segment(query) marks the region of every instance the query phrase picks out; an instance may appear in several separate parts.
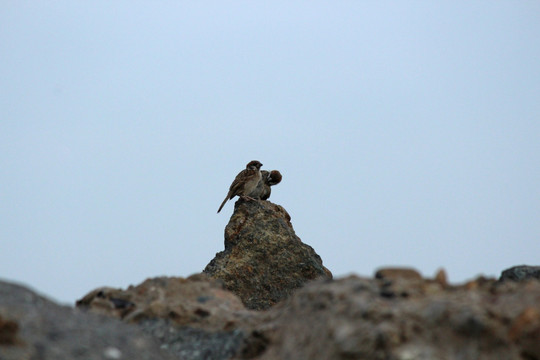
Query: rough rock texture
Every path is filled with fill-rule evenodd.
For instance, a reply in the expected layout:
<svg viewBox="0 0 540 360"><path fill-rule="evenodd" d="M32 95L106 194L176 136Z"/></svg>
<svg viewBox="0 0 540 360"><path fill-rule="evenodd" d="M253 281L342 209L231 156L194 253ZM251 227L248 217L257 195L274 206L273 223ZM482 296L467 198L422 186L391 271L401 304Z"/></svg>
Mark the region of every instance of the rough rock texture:
<svg viewBox="0 0 540 360"><path fill-rule="evenodd" d="M527 360L540 359L540 282L532 281L525 283L498 283L494 280L480 278L463 286L448 287L438 281L403 277L377 280L352 276L334 281L320 281L306 285L285 302L274 307L266 313L267 318L252 332L260 339L264 339L262 349L256 358L261 360L278 359L391 359L476 359L480 360L503 359Z"/></svg>
<svg viewBox="0 0 540 360"><path fill-rule="evenodd" d="M166 320L155 319L153 320L145 320L138 324L145 332L155 337L158 341L162 343L162 348L167 349L174 354L180 359L185 360L225 360L230 359L242 350L245 339L245 333L241 330L220 331L206 330L187 326L179 327Z"/></svg>
<svg viewBox="0 0 540 360"><path fill-rule="evenodd" d="M93 290L77 302L77 307L88 309L95 313L104 314L122 319L128 322L140 322L147 319L166 319L175 325L180 326L188 325L209 330L227 330L234 327L235 323L246 318L249 314L238 297L223 288L222 283L203 274L197 274L187 278L175 277L165 277L151 278L136 286L131 286L126 290L104 287Z"/></svg>
<svg viewBox="0 0 540 360"><path fill-rule="evenodd" d="M514 281L521 281L529 279L536 279L540 280L540 266L534 266L520 265L522 266L517 266L504 270L501 275L499 281L505 281L509 280Z"/></svg>
<svg viewBox="0 0 540 360"><path fill-rule="evenodd" d="M291 223L291 218L284 208L268 201L248 201L238 200L235 205L235 209L225 230L225 250L216 254L215 258L205 267L204 272L212 277L223 281L227 289L239 296L248 308L257 310L266 309L288 297L297 289L301 287L308 281L320 278L332 278L332 273L322 265L322 260L309 245L303 243L295 233Z"/></svg>
<svg viewBox="0 0 540 360"><path fill-rule="evenodd" d="M426 279L413 269L379 269L374 278L349 277L336 280L316 280L299 289L284 301L265 311L246 311L237 296L224 290L218 281L199 274L188 278L154 278L124 290L105 288L92 291L77 303L88 311L59 306L19 286L0 282L0 359L162 359L203 360L251 359L264 360L299 359L327 360L376 359L401 360L411 359L472 360L502 359L507 360L540 360L540 281L534 279L502 282L491 279L480 278L458 286L448 284L443 269L432 279Z"/></svg>
<svg viewBox="0 0 540 360"><path fill-rule="evenodd" d="M235 355L243 346L244 334L239 328L252 321L251 311L246 310L241 301L237 296L225 290L221 282L210 278L203 274L197 274L186 279L177 277L173 278L164 277L149 279L137 286L130 286L127 290L108 288L100 288L92 291L77 302L77 306L93 312L118 318L130 323L136 323L147 333L151 335L161 343L163 347L185 360L228 359Z"/></svg>
<svg viewBox="0 0 540 360"><path fill-rule="evenodd" d="M156 341L136 327L125 324L117 320L93 314L87 314L72 308L58 305L21 286L0 281L0 360L22 360L26 359L47 360L79 359L83 360L126 359L156 360L175 359L172 355L162 350Z"/></svg>

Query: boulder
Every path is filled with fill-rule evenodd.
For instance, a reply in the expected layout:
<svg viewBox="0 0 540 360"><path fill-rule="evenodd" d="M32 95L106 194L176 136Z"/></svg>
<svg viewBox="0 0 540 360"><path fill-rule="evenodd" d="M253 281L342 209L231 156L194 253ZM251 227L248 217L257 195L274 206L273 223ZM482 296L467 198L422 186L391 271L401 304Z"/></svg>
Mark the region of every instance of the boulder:
<svg viewBox="0 0 540 360"><path fill-rule="evenodd" d="M6 282L0 282L0 359L5 360L35 359L44 360L94 360L120 359L171 360L176 358L171 354L161 349L157 341L137 327L126 324L114 319L93 314L85 313L77 309L56 304L49 300L22 286Z"/></svg>
<svg viewBox="0 0 540 360"><path fill-rule="evenodd" d="M187 326L209 330L227 330L235 327L235 323L240 321L247 316L248 312L238 297L230 292L224 289L222 283L203 274L196 274L187 278L177 277L164 277L150 278L136 286L129 286L126 290L104 287L93 290L76 302L76 306L89 311L114 317L133 323L137 323L150 319L166 319L176 326Z"/></svg>
<svg viewBox="0 0 540 360"><path fill-rule="evenodd" d="M236 202L234 212L225 229L225 250L217 253L215 257L206 267L203 272L213 278L222 280L226 288L240 297L247 308L258 310L266 309L290 296L293 292L308 282L319 278L332 279L332 273L322 265L322 260L312 247L302 242L295 232L291 223L291 217L284 208L268 201L245 201L241 199Z"/></svg>
<svg viewBox="0 0 540 360"><path fill-rule="evenodd" d="M163 348L168 350L183 360L203 360L207 359L224 360L229 359L241 350L245 337L241 327L252 321L251 311L246 310L240 299L232 293L224 289L222 283L203 274L196 274L187 278L175 277L165 277L151 278L136 286L130 286L126 290L104 287L91 291L76 303L77 307L91 312L121 319L126 322L136 324L145 332L161 343Z"/></svg>
<svg viewBox="0 0 540 360"><path fill-rule="evenodd" d="M501 275L499 281L503 282L504 281L522 281L530 279L535 279L540 280L540 266L532 266L523 265L519 266L515 266L511 268L504 270Z"/></svg>

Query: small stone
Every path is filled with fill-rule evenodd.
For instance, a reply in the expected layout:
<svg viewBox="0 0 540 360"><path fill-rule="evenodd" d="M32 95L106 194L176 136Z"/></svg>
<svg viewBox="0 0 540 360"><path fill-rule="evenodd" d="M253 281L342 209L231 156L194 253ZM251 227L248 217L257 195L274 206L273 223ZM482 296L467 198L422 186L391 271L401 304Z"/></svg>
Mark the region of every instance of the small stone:
<svg viewBox="0 0 540 360"><path fill-rule="evenodd" d="M445 270L441 268L441 269L438 270L435 276L435 282L445 288L448 287L449 283L448 285L447 275Z"/></svg>
<svg viewBox="0 0 540 360"><path fill-rule="evenodd" d="M109 347L104 350L104 357L107 359L112 359L114 360L121 359L122 355L121 351L118 349L114 347Z"/></svg>
<svg viewBox="0 0 540 360"><path fill-rule="evenodd" d="M416 270L412 268L384 268L377 270L375 274L375 278L380 279L386 279L391 280L396 279L417 280L421 280L422 278L421 274Z"/></svg>

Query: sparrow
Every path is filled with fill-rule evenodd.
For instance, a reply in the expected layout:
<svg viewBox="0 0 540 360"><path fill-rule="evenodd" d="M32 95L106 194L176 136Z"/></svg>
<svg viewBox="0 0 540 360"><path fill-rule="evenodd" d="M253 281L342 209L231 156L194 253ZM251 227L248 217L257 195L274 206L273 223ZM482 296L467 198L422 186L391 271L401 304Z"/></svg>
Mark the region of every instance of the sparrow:
<svg viewBox="0 0 540 360"><path fill-rule="evenodd" d="M270 172L262 169L261 174L262 177L257 186L252 193L248 195L256 199L266 200L270 197L271 191L271 186L278 184L282 179L281 173L277 170L273 170Z"/></svg>
<svg viewBox="0 0 540 360"><path fill-rule="evenodd" d="M229 191L226 197L219 208L217 212L219 213L227 201L231 199L236 196L250 200L254 199L248 195L252 193L257 186L261 179L261 174L260 169L263 164L256 160L253 160L246 165L246 169L241 171L236 177L230 186Z"/></svg>

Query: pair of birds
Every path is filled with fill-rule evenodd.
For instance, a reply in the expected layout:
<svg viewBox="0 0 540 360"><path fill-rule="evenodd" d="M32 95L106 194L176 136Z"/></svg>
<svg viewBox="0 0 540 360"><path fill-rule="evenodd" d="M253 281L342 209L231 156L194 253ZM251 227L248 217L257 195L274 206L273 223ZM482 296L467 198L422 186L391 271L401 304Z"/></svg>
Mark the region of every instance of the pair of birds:
<svg viewBox="0 0 540 360"><path fill-rule="evenodd" d="M236 177L230 187L227 195L217 212L219 213L227 201L236 196L249 200L258 200L256 199L266 200L270 197L271 191L270 187L277 184L282 180L282 176L280 172L276 170L268 171L264 170L260 170L263 164L256 160L252 160L246 165L246 169L242 170Z"/></svg>

